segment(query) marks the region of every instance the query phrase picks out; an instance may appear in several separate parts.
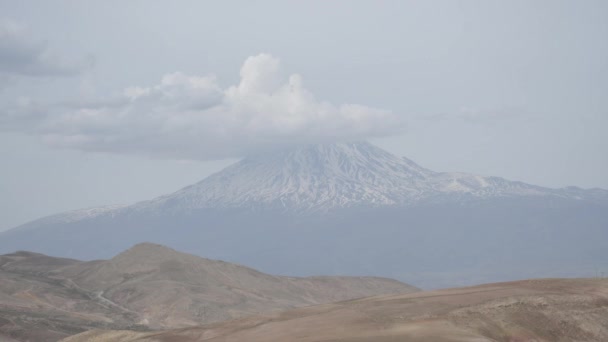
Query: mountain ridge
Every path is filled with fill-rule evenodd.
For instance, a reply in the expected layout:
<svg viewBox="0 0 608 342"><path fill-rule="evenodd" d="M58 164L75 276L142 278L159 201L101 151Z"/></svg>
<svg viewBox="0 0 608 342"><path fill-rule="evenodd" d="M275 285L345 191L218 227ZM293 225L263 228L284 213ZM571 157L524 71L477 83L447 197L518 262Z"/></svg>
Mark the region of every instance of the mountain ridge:
<svg viewBox="0 0 608 342"><path fill-rule="evenodd" d="M298 146L281 152L244 159L197 183L170 194L136 204L135 208L143 211L147 207L158 208L168 204L188 209L235 207L248 207L252 208L267 207L296 212L326 212L341 208L357 207L410 205L427 200L435 200L442 195L481 198L508 196L547 196L564 197L585 196L587 191L579 188L551 189L496 177L487 177L459 172L437 172L424 168L404 157L398 157L366 142L355 142ZM598 190L598 194L608 199L608 190Z"/></svg>
<svg viewBox="0 0 608 342"><path fill-rule="evenodd" d="M361 207L405 206L428 202L482 200L490 198L523 196L527 197L542 196L608 202L608 191L600 188L585 189L573 186L561 188L548 188L492 176L483 176L460 172L437 172L424 168L404 157L398 157L366 142L303 145L243 159L211 175L199 182L185 187L175 192L129 205L112 205L75 210L48 216L30 222L15 228L22 228L53 223L67 223L103 216L127 215L131 212L157 212L180 213L203 209L228 209L275 210L295 214L325 213L335 210Z"/></svg>

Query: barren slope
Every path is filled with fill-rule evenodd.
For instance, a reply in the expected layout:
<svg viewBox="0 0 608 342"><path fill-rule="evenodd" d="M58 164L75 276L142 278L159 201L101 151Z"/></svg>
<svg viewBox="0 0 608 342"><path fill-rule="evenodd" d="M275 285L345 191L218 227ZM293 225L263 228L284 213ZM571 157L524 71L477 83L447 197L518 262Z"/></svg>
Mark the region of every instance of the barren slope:
<svg viewBox="0 0 608 342"><path fill-rule="evenodd" d="M134 325L136 316L96 300L94 293L84 290L63 277L52 275L55 270L81 263L80 261L50 257L35 253L20 252L0 256L0 341L53 341L91 328L136 329L145 328Z"/></svg>
<svg viewBox="0 0 608 342"><path fill-rule="evenodd" d="M143 243L135 246L111 259L87 262L49 257L39 254L23 252L0 256L0 333L22 341L51 341L92 328L121 329L137 329L178 328L296 307L381 294L412 292L416 288L390 279L367 277L318 277L300 278L271 276L242 266L220 261L206 259L183 253L158 245Z"/></svg>
<svg viewBox="0 0 608 342"><path fill-rule="evenodd" d="M138 313L142 323L153 327L182 326L229 319L255 313L362 297L378 294L412 292L415 288L390 279L365 277L312 277L304 278L271 276L246 267L221 261L207 259L184 253L156 244L144 243L139 244L107 261L83 263L63 269L62 275L70 278L85 288L102 293L104 297Z"/></svg>
<svg viewBox="0 0 608 342"><path fill-rule="evenodd" d="M67 342L93 341L102 342L111 341L122 342L139 341L178 342L211 341L215 342L244 341L252 342L261 341L347 341L351 342L374 341L545 341L608 341L608 279L544 279L513 282L399 295L374 297L292 310L281 313L254 317L195 328L190 328L157 333L148 333L91 331L63 340Z"/></svg>

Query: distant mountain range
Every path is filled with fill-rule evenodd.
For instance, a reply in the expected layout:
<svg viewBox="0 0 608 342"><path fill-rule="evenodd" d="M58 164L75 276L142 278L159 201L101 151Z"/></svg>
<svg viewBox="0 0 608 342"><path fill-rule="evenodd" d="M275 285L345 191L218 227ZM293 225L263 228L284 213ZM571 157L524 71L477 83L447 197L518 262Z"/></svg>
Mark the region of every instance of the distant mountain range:
<svg viewBox="0 0 608 342"><path fill-rule="evenodd" d="M242 263L273 273L296 275L327 274L367 274L396 277L426 287L452 286L534 276L564 276L589 275L598 270L608 269L608 190L573 188L551 189L494 177L486 177L462 173L435 172L424 168L405 158L395 156L367 142L299 146L245 159L195 184L168 195L126 206L114 206L73 211L40 219L0 234L0 251L5 253L20 249L37 251L52 255L89 259L106 258L133 244L143 241L158 242L200 255Z"/></svg>
<svg viewBox="0 0 608 342"><path fill-rule="evenodd" d="M277 310L384 294L416 292L414 287L389 279L369 277L318 277L300 278L271 276L243 266L182 253L160 245L141 243L110 259L85 262L70 259L56 258L24 251L0 256L0 341L52 341L90 329L127 329L145 331L162 328L179 328L241 317L252 314L269 313Z"/></svg>

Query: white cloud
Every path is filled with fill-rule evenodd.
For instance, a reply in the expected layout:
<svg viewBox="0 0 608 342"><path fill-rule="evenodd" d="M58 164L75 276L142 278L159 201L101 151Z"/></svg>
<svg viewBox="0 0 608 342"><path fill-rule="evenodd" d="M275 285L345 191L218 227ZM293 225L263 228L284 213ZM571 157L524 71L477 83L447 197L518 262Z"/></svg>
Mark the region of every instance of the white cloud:
<svg viewBox="0 0 608 342"><path fill-rule="evenodd" d="M55 105L42 112L26 101L19 105L15 113L28 113L30 132L42 135L45 141L53 146L83 150L143 155L166 158L207 160L242 156L291 144L357 140L399 133L404 126L398 117L389 111L353 104L335 105L329 102L319 100L304 86L300 75L294 74L285 79L281 77L279 60L267 53L247 58L240 71L240 83L222 90L213 76L202 77L186 75L178 72L165 75L157 85L147 87L137 86L126 88L121 97L107 100L103 99L83 104ZM31 117L37 118L37 125L31 125Z"/></svg>

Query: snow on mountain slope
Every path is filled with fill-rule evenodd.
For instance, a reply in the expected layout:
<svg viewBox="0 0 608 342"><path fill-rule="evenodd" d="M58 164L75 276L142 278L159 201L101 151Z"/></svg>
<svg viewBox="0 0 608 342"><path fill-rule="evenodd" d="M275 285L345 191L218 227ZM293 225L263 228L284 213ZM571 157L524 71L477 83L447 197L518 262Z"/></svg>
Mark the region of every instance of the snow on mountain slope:
<svg viewBox="0 0 608 342"><path fill-rule="evenodd" d="M588 190L572 187L561 189L550 189L495 177L486 177L463 173L445 173L428 170L405 158L393 155L367 142L299 146L274 153L246 158L197 183L170 194L129 206L115 206L78 210L48 217L29 223L22 227L61 222L70 222L102 216L113 216L131 213L170 213L177 214L202 209L232 209L236 208L277 210L295 213L320 213L343 208L365 207L402 206L431 201L436 202L478 200L500 197L535 196L547 196L577 200L586 199L607 201L608 191L599 189Z"/></svg>
<svg viewBox="0 0 608 342"><path fill-rule="evenodd" d="M180 207L190 209L210 207L255 207L264 206L298 211L321 210L358 205L390 205L402 202L404 195L408 197L418 197L428 190L427 181L434 173L421 167L406 159L396 157L367 143L349 144L338 144L306 146L273 154L245 159L198 183L174 193L140 205L163 205L174 202L180 202Z"/></svg>
<svg viewBox="0 0 608 342"><path fill-rule="evenodd" d="M495 177L485 177L462 173L438 173L424 168L405 158L397 157L367 142L303 146L269 155L247 158L193 185L171 194L134 205L139 210L164 209L171 210L190 210L204 208L232 208L236 207L281 209L298 212L325 212L333 209L363 206L369 207L407 205L426 200L467 196L474 198L482 198L502 196L569 196L564 191L548 189Z"/></svg>
<svg viewBox="0 0 608 342"><path fill-rule="evenodd" d="M103 216L107 216L111 217L120 214L127 205L108 205L108 206L78 209L52 215L41 218L27 223L18 227L18 229L6 231L4 234L9 234L14 231L17 230L21 232L28 230L32 230L37 228L55 224L62 224L76 222L88 219L92 219Z"/></svg>

